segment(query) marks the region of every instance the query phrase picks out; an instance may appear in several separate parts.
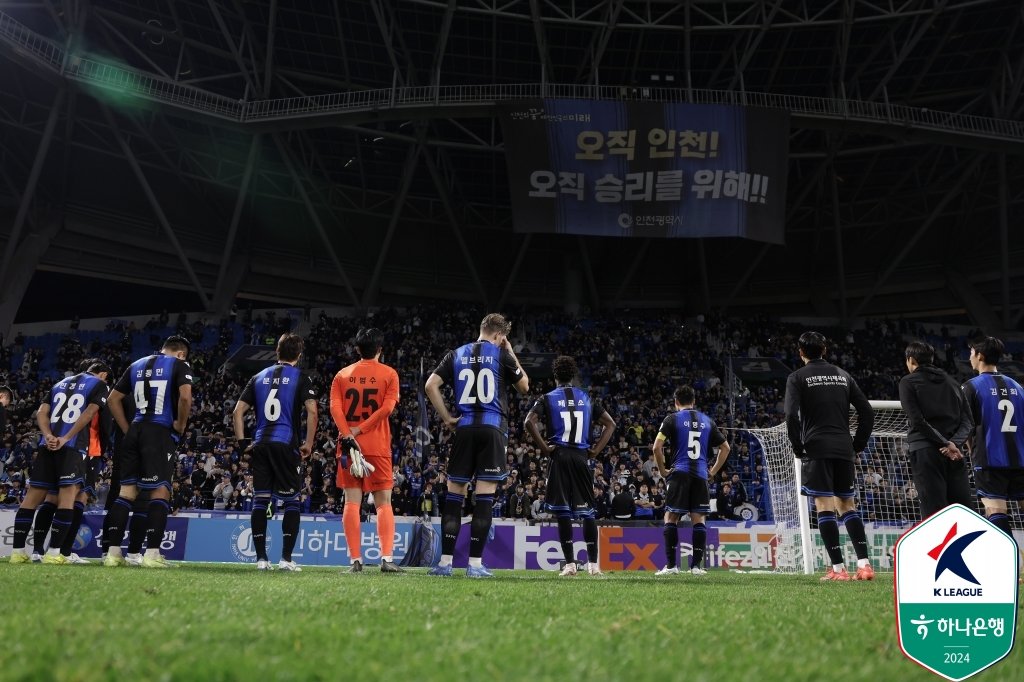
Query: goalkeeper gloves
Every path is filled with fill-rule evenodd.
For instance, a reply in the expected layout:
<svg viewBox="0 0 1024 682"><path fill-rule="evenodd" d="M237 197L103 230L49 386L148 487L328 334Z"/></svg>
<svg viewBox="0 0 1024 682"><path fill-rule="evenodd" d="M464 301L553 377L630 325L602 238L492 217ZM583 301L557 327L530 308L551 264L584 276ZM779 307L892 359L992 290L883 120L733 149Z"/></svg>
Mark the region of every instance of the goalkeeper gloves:
<svg viewBox="0 0 1024 682"><path fill-rule="evenodd" d="M375 472L375 467L364 458L355 439L350 436L342 437L342 445L347 450L350 463L350 472L353 477L362 478Z"/></svg>

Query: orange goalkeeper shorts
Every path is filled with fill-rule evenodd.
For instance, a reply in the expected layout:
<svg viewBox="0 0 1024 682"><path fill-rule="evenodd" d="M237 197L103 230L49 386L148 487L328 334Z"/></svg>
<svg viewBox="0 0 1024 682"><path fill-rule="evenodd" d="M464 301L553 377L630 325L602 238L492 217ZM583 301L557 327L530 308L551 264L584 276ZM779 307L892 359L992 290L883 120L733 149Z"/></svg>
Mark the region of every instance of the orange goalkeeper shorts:
<svg viewBox="0 0 1024 682"><path fill-rule="evenodd" d="M364 454L364 459L370 463L376 470L371 474L360 479L352 476L348 468L341 468L341 460L337 461L339 465L336 476L336 485L341 489L356 488L361 489L363 493L381 490L391 490L394 484L391 456L368 456Z"/></svg>

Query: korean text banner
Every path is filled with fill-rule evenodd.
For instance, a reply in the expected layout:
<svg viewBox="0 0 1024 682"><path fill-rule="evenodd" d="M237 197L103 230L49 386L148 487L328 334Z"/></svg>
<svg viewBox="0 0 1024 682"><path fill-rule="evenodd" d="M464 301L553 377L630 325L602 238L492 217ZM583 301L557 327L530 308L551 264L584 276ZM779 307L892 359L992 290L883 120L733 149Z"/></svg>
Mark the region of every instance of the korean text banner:
<svg viewBox="0 0 1024 682"><path fill-rule="evenodd" d="M504 133L515 232L562 233L607 236L658 237L738 237L779 244L784 243L784 231L789 115L786 111L722 105L559 99L536 99L503 103L498 106Z"/></svg>

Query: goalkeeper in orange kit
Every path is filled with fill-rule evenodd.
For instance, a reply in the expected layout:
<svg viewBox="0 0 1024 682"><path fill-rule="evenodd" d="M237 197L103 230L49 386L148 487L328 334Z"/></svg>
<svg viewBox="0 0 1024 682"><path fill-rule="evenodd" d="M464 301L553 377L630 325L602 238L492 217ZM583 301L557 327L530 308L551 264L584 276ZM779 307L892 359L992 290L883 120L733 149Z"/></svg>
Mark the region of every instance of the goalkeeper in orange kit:
<svg viewBox="0 0 1024 682"><path fill-rule="evenodd" d="M349 572L356 573L363 571L361 550L359 510L362 497L367 491L373 493L381 555L381 571L385 573L405 572L394 563L393 551L395 524L391 501L393 479L389 417L399 400L399 379L395 370L379 361L383 343L383 332L375 327L359 330L355 341L361 360L340 370L331 384L330 411L339 431L338 446L337 486L344 489L345 498L343 524L351 565Z"/></svg>

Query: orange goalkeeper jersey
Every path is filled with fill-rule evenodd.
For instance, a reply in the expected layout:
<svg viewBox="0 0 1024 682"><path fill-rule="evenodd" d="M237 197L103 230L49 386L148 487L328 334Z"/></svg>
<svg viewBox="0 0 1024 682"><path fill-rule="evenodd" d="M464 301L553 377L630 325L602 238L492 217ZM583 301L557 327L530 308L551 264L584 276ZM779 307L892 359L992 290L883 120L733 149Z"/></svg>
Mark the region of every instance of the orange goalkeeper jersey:
<svg viewBox="0 0 1024 682"><path fill-rule="evenodd" d="M391 435L389 417L399 400L399 381L397 373L394 369L376 360L362 360L339 370L331 384L330 411L342 437L351 435L351 428L359 426L360 432L356 439L364 455L371 456L391 456Z"/></svg>

